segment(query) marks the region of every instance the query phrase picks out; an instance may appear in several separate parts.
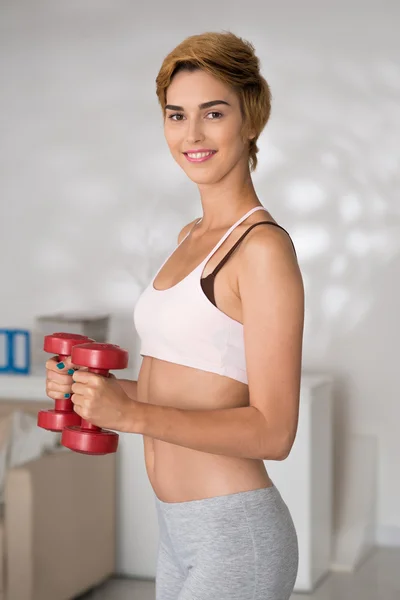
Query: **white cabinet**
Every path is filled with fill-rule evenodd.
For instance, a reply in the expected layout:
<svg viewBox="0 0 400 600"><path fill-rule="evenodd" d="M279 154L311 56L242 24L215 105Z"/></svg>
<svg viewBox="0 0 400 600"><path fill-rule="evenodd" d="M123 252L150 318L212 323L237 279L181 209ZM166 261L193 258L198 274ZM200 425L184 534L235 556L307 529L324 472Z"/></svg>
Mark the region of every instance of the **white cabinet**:
<svg viewBox="0 0 400 600"><path fill-rule="evenodd" d="M291 513L298 534L299 552L299 569L294 591L310 592L329 571L331 558L333 485L332 390L331 380L327 377L303 374L302 378L298 429L296 438L289 457L283 461L264 461L271 478L279 490Z"/></svg>

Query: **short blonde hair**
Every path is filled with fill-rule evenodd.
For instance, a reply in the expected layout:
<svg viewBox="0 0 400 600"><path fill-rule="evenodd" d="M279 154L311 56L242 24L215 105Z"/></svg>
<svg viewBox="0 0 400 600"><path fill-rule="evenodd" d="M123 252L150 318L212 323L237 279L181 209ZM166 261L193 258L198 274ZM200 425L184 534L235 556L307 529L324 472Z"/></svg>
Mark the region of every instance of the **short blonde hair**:
<svg viewBox="0 0 400 600"><path fill-rule="evenodd" d="M243 119L242 136L247 137L249 131L255 132L255 137L249 141L249 162L250 170L255 171L257 164L257 140L269 120L271 109L271 93L268 83L260 73L260 62L254 51L254 45L230 32L207 32L202 34L189 36L165 57L156 79L156 92L165 118L165 111L167 90L175 74L181 70L194 71L200 69L209 73L235 90L239 98Z"/></svg>

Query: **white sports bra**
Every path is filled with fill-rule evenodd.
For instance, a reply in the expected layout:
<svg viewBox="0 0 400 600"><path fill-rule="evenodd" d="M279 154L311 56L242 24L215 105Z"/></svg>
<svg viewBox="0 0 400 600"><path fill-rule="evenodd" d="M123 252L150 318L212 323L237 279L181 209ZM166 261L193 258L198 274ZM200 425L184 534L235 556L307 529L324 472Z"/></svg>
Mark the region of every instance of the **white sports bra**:
<svg viewBox="0 0 400 600"><path fill-rule="evenodd" d="M213 279L217 272L252 228L263 223L282 227L270 221L259 222L252 225L241 237L209 276L201 278L205 265L234 229L256 210L267 210L263 207L257 206L250 210L232 225L201 263L179 282L171 287L164 290L154 289L154 281L157 275L176 249L169 254L137 301L134 311L134 324L141 341L140 355L153 357L162 360L219 374L248 384L244 346L243 325L220 310L216 307L212 289ZM190 234L190 230L177 247L177 249Z"/></svg>

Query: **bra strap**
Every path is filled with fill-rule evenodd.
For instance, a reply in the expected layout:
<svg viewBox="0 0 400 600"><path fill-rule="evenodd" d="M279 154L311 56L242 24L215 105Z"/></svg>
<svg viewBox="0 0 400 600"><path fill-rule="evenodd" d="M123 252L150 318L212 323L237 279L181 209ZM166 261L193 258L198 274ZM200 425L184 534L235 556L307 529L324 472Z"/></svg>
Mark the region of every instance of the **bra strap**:
<svg viewBox="0 0 400 600"><path fill-rule="evenodd" d="M292 244L296 257L297 257L296 251L292 240L288 232L281 226L276 223L269 221L263 221L255 223L249 227L237 241L223 258L213 271L206 277L215 277L218 272L227 261L243 239L255 226L263 224L267 224L275 226L281 229L287 233Z"/></svg>
<svg viewBox="0 0 400 600"><path fill-rule="evenodd" d="M196 221L192 226L188 232L177 246L178 247L182 244L185 239L192 233L192 231L200 221L202 219L200 218L196 220Z"/></svg>
<svg viewBox="0 0 400 600"><path fill-rule="evenodd" d="M218 249L223 243L234 229L239 225L249 216L254 212L260 210L268 211L262 206L256 206L243 215L242 217L229 228L219 241L212 249L208 255L203 261L205 264Z"/></svg>

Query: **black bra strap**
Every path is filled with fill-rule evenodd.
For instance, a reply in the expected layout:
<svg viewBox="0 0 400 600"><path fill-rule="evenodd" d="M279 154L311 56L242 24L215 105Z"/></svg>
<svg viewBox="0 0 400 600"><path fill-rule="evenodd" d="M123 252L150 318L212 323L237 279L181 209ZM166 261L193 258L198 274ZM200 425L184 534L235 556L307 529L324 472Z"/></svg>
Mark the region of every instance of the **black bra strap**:
<svg viewBox="0 0 400 600"><path fill-rule="evenodd" d="M289 233L282 227L276 223L269 221L264 221L258 222L250 226L236 242L233 246L224 257L213 271L206 277L214 277L226 262L245 236L251 231L251 229L258 225L265 224L269 224L278 227L287 233L291 242L296 256L297 256L295 248L293 242L290 237Z"/></svg>

